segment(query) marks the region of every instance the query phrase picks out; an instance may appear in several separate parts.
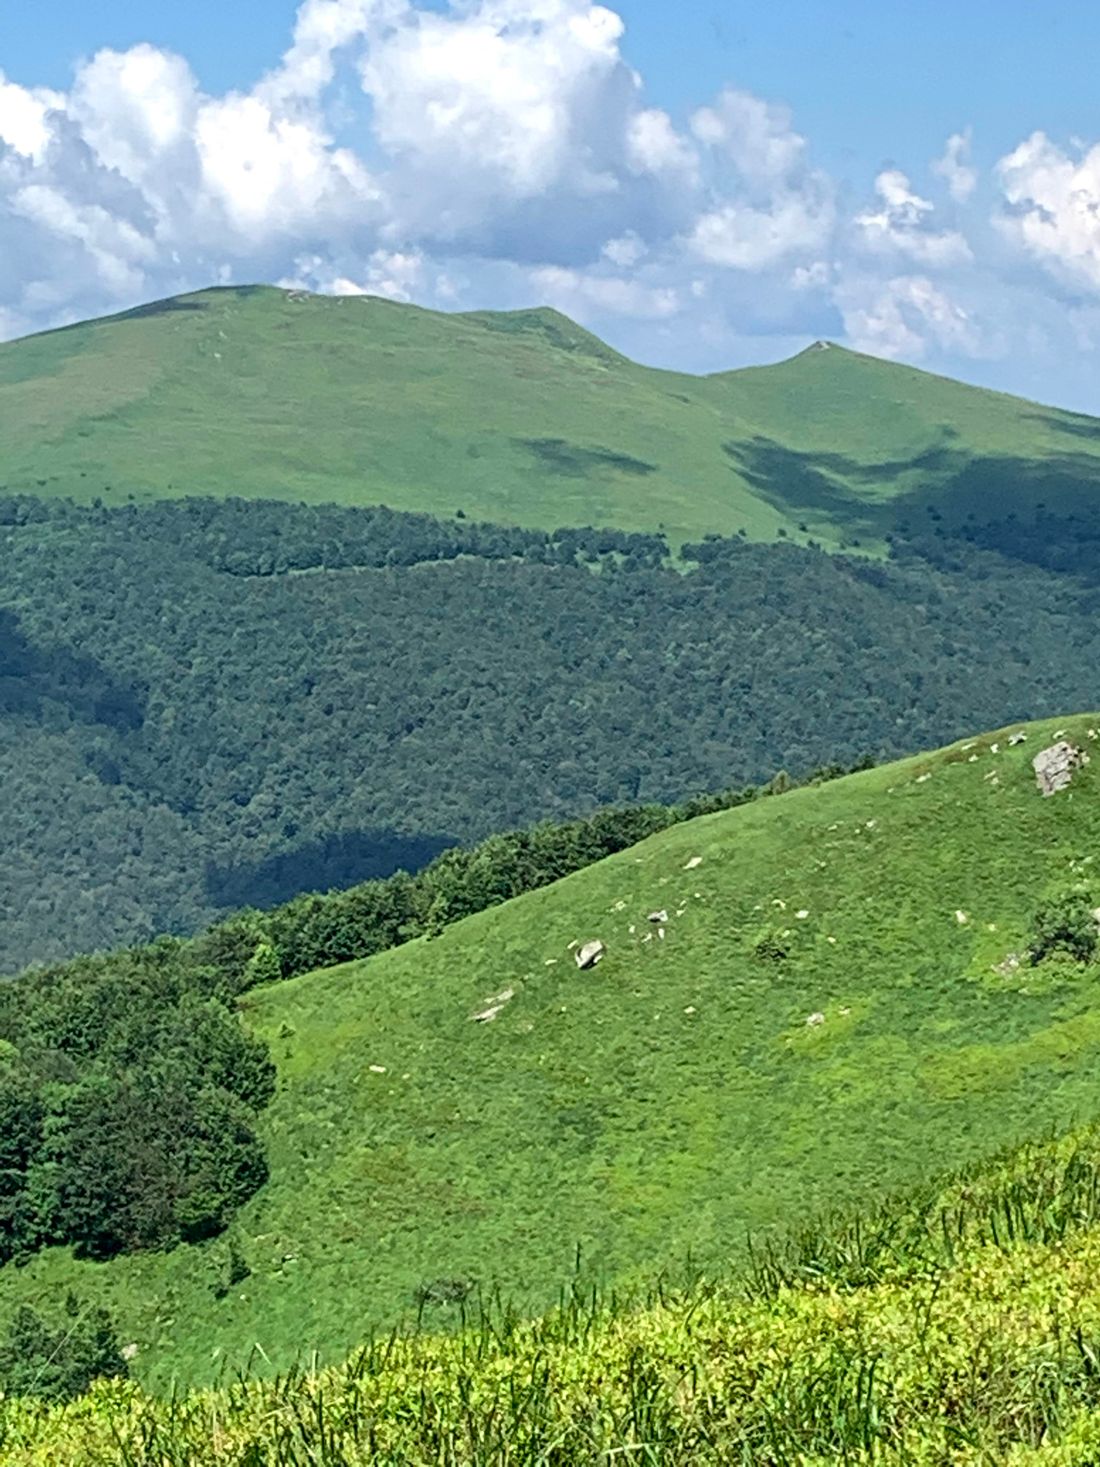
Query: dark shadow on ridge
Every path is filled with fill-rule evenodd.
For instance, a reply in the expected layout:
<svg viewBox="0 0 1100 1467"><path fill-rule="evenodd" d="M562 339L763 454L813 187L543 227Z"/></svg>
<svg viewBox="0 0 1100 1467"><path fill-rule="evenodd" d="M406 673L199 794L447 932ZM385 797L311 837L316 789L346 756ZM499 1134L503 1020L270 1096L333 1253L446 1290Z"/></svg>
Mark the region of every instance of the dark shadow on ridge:
<svg viewBox="0 0 1100 1467"><path fill-rule="evenodd" d="M257 862L223 866L208 862L205 874L205 893L212 904L226 908L271 908L304 893L346 888L368 880L387 877L400 870L415 873L443 851L460 843L453 837L441 835L404 836L386 828L345 832L325 837Z"/></svg>
<svg viewBox="0 0 1100 1467"><path fill-rule="evenodd" d="M556 438L515 438L515 442L532 454L541 465L555 472L575 477L583 477L600 470L612 469L640 477L654 473L657 465L605 448L587 448Z"/></svg>

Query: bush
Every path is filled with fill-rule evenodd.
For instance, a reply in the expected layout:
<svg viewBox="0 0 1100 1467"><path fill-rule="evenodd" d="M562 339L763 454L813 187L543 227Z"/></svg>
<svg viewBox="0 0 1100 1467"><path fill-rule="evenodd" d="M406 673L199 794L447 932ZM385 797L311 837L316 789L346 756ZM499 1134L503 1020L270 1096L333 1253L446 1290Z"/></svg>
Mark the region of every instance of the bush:
<svg viewBox="0 0 1100 1467"><path fill-rule="evenodd" d="M109 1316L104 1309L84 1307L72 1293L66 1300L64 1317L53 1325L28 1306L21 1306L15 1313L0 1355L0 1391L9 1396L30 1396L53 1400L69 1400L85 1392L95 1379L105 1377L125 1377L129 1372Z"/></svg>
<svg viewBox="0 0 1100 1467"><path fill-rule="evenodd" d="M1028 949L1030 960L1034 966L1053 954L1067 955L1082 964L1092 960L1100 943L1100 933L1092 895L1086 890L1078 888L1060 894L1043 903L1033 915Z"/></svg>

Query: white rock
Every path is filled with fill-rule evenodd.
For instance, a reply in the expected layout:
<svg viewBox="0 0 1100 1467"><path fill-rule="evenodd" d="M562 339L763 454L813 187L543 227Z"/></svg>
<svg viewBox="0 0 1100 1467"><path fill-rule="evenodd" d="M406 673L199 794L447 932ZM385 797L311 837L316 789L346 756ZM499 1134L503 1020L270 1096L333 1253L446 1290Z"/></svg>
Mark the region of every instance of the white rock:
<svg viewBox="0 0 1100 1467"><path fill-rule="evenodd" d="M668 918L667 910L661 909L648 912L647 920L654 924L666 922Z"/></svg>
<svg viewBox="0 0 1100 1467"><path fill-rule="evenodd" d="M964 911L956 908L955 915L956 922L960 925L965 925L970 921L968 914Z"/></svg>
<svg viewBox="0 0 1100 1467"><path fill-rule="evenodd" d="M808 909L801 909L795 913L796 918L800 920L808 918L809 914Z"/></svg>
<svg viewBox="0 0 1100 1467"><path fill-rule="evenodd" d="M376 1074L386 1074L386 1067L381 1065L372 1064L368 1067L370 1072Z"/></svg>
<svg viewBox="0 0 1100 1467"><path fill-rule="evenodd" d="M587 941L574 955L578 969L585 970L595 966L607 952L604 943L598 939Z"/></svg>
<svg viewBox="0 0 1100 1467"><path fill-rule="evenodd" d="M821 1012L816 1012L811 1014L806 1018L805 1022L807 1026L819 1026L825 1022L825 1015Z"/></svg>
<svg viewBox="0 0 1100 1467"><path fill-rule="evenodd" d="M685 864L683 868L685 870L693 870L701 864L703 859L702 856L697 855L691 857Z"/></svg>

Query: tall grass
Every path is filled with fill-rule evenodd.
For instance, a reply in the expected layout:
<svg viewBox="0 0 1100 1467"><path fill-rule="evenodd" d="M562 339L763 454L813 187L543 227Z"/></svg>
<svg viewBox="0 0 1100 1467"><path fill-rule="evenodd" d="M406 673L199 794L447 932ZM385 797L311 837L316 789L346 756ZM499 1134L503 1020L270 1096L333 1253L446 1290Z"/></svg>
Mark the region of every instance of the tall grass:
<svg viewBox="0 0 1100 1467"><path fill-rule="evenodd" d="M496 1296L475 1300L456 1333L396 1332L370 1340L336 1370L303 1366L262 1381L240 1375L217 1390L155 1399L131 1384L105 1383L65 1408L18 1400L0 1403L0 1461L17 1465L122 1463L126 1467L270 1467L441 1464L453 1467L571 1467L575 1464L758 1464L769 1467L838 1463L1086 1464L1100 1458L1100 1129L1022 1149L855 1218L824 1218L781 1244L755 1250L743 1275L674 1288L662 1280L633 1300L602 1296L578 1283L544 1317L525 1321Z"/></svg>

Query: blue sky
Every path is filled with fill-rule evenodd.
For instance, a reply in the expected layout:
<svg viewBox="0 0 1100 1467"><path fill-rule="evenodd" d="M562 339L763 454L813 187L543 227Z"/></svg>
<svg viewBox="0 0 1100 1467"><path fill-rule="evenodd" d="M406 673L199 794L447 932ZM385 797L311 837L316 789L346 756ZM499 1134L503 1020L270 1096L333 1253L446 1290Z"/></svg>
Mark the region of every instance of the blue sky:
<svg viewBox="0 0 1100 1467"><path fill-rule="evenodd" d="M1095 104L1100 5L778 0L770 6L646 0L330 0L161 3L157 0L38 0L35 5L0 3L0 335L13 335L215 281L271 280L322 291L371 291L449 309L550 301L642 360L696 371L777 359L818 336L1024 394L1100 413L1100 111Z"/></svg>

